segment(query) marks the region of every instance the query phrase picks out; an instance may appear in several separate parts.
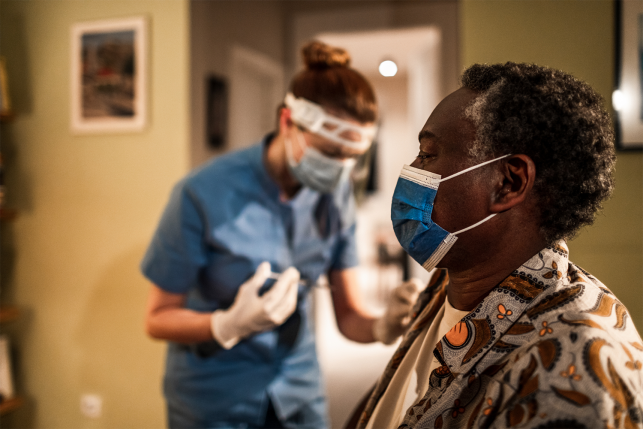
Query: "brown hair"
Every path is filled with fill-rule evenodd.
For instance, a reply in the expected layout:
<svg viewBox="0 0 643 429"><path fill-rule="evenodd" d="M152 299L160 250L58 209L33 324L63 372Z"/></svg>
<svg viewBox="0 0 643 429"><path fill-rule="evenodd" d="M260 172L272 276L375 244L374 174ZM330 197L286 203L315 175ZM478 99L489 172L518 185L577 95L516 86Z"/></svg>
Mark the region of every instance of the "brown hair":
<svg viewBox="0 0 643 429"><path fill-rule="evenodd" d="M374 91L370 84L362 74L349 67L350 61L350 55L343 49L330 46L318 41L312 41L303 46L302 51L305 68L293 78L290 90L295 97L301 97L325 107L342 111L362 123L374 122L377 116L377 107Z"/></svg>

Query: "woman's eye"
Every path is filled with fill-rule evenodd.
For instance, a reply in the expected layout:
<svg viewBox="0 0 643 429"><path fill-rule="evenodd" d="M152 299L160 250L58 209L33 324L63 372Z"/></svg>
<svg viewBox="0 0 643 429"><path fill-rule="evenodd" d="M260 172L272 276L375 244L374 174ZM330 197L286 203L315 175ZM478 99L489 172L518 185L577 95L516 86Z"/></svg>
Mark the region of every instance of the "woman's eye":
<svg viewBox="0 0 643 429"><path fill-rule="evenodd" d="M417 158L421 160L425 160L430 158L433 156L428 154L420 152L417 156Z"/></svg>
<svg viewBox="0 0 643 429"><path fill-rule="evenodd" d="M328 150L323 152L325 155L331 158L341 158L343 154L342 155L341 151L333 150Z"/></svg>

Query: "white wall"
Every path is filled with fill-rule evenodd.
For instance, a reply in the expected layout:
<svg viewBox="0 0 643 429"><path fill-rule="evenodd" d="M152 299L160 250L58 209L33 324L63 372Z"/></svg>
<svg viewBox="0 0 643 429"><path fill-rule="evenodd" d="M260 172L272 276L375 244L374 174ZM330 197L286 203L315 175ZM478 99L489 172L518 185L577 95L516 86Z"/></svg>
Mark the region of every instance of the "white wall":
<svg viewBox="0 0 643 429"><path fill-rule="evenodd" d="M191 115L191 165L197 166L210 158L233 148L229 145L220 150L213 150L206 144L206 78L212 74L225 78L230 84L233 46L239 46L261 54L280 65L284 64L285 33L287 28L283 2L279 1L226 1L190 0L191 39L190 56L191 69L190 73ZM276 103L270 110L276 122Z"/></svg>
<svg viewBox="0 0 643 429"><path fill-rule="evenodd" d="M231 49L231 59L229 67L229 102L227 150L233 150L249 147L264 137L266 133L274 130L276 122L276 107L283 101L285 92L283 87L284 71L281 63L262 53L234 43Z"/></svg>

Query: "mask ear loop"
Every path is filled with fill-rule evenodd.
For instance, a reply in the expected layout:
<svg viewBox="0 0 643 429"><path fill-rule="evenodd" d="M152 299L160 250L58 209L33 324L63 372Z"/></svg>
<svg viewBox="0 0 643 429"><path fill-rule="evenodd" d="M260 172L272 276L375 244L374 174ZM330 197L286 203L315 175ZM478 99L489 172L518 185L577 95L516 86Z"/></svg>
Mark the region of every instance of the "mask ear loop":
<svg viewBox="0 0 643 429"><path fill-rule="evenodd" d="M298 143L301 148L303 152L305 152L309 146L307 144L303 144L302 141L303 139L305 143L305 140L303 136L303 131L299 130L298 129L297 139Z"/></svg>
<svg viewBox="0 0 643 429"><path fill-rule="evenodd" d="M513 154L508 154L482 163L473 166L454 174L445 178L440 179L440 182L442 182L450 179L455 177L473 170L485 165L496 161L510 156Z"/></svg>
<svg viewBox="0 0 643 429"><path fill-rule="evenodd" d="M482 220L468 227L450 234L454 235L458 235L463 232L467 231L474 228L478 226L497 215L499 213L493 213Z"/></svg>
<svg viewBox="0 0 643 429"><path fill-rule="evenodd" d="M295 166L299 164L295 161L294 156L292 149L292 139L288 138L285 138L285 148L287 156L289 163L291 166Z"/></svg>
<svg viewBox="0 0 643 429"><path fill-rule="evenodd" d="M292 139L290 138L285 138L286 142L285 143L287 156L292 166L299 165L300 162L296 162L294 156L292 145ZM307 146L303 145L301 141L303 137L303 135L299 134L297 134L297 141L303 152L305 153ZM296 130L299 131L301 130Z"/></svg>
<svg viewBox="0 0 643 429"><path fill-rule="evenodd" d="M458 238L457 236L461 233L476 227L497 215L497 213L493 213L484 219L475 224L463 229L453 233L449 233L442 241L436 250L427 261L425 261L422 265L427 271L431 271L444 256L451 248Z"/></svg>
<svg viewBox="0 0 643 429"><path fill-rule="evenodd" d="M461 171L445 178L439 180L442 182L475 169L485 165L510 156L513 154L508 154L479 164L478 164ZM460 233L465 232L478 226L492 218L499 213L493 213L482 220L468 227L450 234L453 235L459 235Z"/></svg>

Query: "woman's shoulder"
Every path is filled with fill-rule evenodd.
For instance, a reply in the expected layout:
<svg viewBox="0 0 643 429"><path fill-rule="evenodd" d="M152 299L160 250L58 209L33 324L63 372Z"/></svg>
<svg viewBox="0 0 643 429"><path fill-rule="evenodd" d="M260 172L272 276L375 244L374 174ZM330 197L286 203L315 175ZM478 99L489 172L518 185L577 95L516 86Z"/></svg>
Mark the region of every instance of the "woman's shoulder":
<svg viewBox="0 0 643 429"><path fill-rule="evenodd" d="M186 186L193 189L211 189L220 185L225 185L230 187L241 186L250 182L254 176L251 172L256 169L261 167L262 148L261 144L257 144L248 148L226 153L210 160L193 170L185 177L184 181Z"/></svg>

